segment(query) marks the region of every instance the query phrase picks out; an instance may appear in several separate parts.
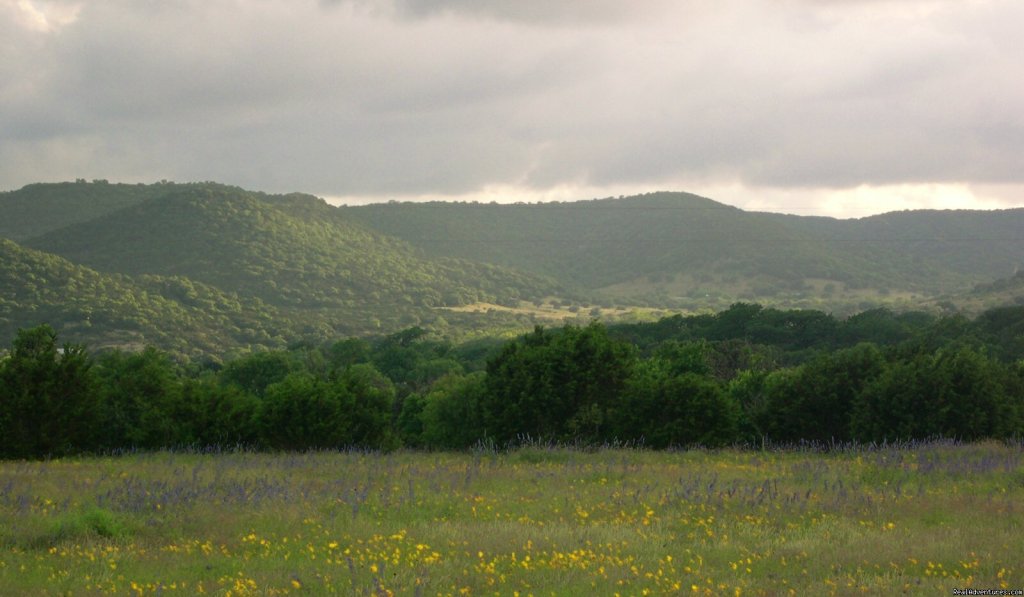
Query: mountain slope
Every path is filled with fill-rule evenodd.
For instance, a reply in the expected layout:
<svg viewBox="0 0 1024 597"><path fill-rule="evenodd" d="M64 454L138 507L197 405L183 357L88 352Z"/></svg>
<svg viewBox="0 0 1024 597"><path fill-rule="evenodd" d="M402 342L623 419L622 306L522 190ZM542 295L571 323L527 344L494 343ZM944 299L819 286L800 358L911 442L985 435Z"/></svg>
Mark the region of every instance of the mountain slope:
<svg viewBox="0 0 1024 597"><path fill-rule="evenodd" d="M109 184L105 182L88 183L81 181L74 183L32 184L15 191L0 192L0 207L4 216L0 219L0 238L7 238L19 242L73 224L90 220L141 202L163 195L176 186L170 183L150 185Z"/></svg>
<svg viewBox="0 0 1024 597"><path fill-rule="evenodd" d="M222 354L236 348L284 346L294 328L277 310L259 301L226 294L214 288L184 279L152 276L135 279L126 276L103 274L53 255L22 247L11 241L0 239L0 338L12 338L18 329L45 323L51 324L65 341L88 343L91 348L138 346L149 343L183 354Z"/></svg>
<svg viewBox="0 0 1024 597"><path fill-rule="evenodd" d="M310 196L270 197L216 184L195 188L187 188L30 239L26 244L102 271L134 275L147 274L183 276L279 306L298 308L342 308L369 311L402 306L429 307L466 304L479 301L504 302L548 294L557 287L551 280L475 262L450 259L427 259L402 241L391 238L339 217L337 210Z"/></svg>
<svg viewBox="0 0 1024 597"><path fill-rule="evenodd" d="M346 208L347 213L386 234L397 236L436 256L476 255L480 259L545 273L589 289L635 283L642 277L691 276L713 285L729 280L768 277L798 289L809 280L837 282L850 289L867 287L922 292L942 292L1008 274L1024 260L1024 209L995 212L906 212L853 220L747 212L687 193L656 193L637 197L568 203L531 205L431 204L389 203Z"/></svg>
<svg viewBox="0 0 1024 597"><path fill-rule="evenodd" d="M530 205L430 203L335 208L308 194L270 195L212 183L140 185L65 183L29 186L0 196L0 229L23 241L5 244L0 333L44 320L98 339L91 344L151 343L183 352L193 343L204 351L221 353L295 341L384 332L419 324L455 334L471 330L520 328L551 312L621 317L632 309L607 309L609 304L690 310L720 309L739 300L850 313L881 304L915 306L932 297L958 296L978 284L1012 274L1024 260L1024 209L995 212L904 212L851 220L747 212L686 193L657 193L628 198Z"/></svg>

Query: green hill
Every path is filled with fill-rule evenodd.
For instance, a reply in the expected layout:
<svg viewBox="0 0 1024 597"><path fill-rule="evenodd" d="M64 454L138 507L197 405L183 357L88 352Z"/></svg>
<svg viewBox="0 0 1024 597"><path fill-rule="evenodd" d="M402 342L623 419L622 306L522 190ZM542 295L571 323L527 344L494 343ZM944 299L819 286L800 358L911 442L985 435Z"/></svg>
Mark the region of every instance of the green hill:
<svg viewBox="0 0 1024 597"><path fill-rule="evenodd" d="M101 210L78 209L73 223L59 227L36 224L34 229L49 228L47 232L23 241L24 245L85 267L95 274L135 285L128 291L102 284L112 292L131 295L136 289L170 301L169 306L182 294L180 285L192 285L223 296L241 297L254 303L254 313L263 313L268 334L257 333L258 342L239 339L240 345L274 345L263 336L269 335L277 344L302 338L320 340L342 336L395 331L413 325L426 325L456 336L475 329L519 329L531 325L530 315L515 310L477 309L449 309L479 304L518 307L521 301L562 294L559 285L550 278L465 259L431 257L403 241L372 230L346 217L345 213L308 194L270 195L209 183L179 185L165 184L141 187L141 195L133 200L125 192L137 188L131 185L84 184L34 185L26 191L31 196L58 195L61 189L73 189L70 205L79 200L106 206ZM16 206L9 211L0 202L0 211L15 229L26 213L24 196L15 193L4 196ZM97 299L96 293L80 298L53 293L36 304L50 304L59 310L72 300L91 301ZM112 188L117 200L95 201L80 186L98 193ZM129 335L166 348L169 344L146 331ZM116 335L122 324L107 318L102 325ZM73 323L74 312L53 314ZM229 339L219 353L236 343Z"/></svg>
<svg viewBox="0 0 1024 597"><path fill-rule="evenodd" d="M337 216L337 210L314 198L300 195L269 198L234 188L209 185L199 188L187 188L28 240L27 245L106 272L183 276L279 306L310 308L380 308L456 306L480 301L509 302L551 293L557 287L551 280L466 260L424 258L403 241L385 236Z"/></svg>
<svg viewBox="0 0 1024 597"><path fill-rule="evenodd" d="M296 340L391 332L418 324L455 335L471 330L523 328L540 321L600 317L647 317L653 308L714 311L740 300L849 313L882 304L940 308L937 297L959 296L978 285L1013 274L1024 260L1024 210L902 212L852 220L747 212L687 193L658 193L626 198L542 204L395 203L337 208L307 194L270 195L212 183L136 185L81 182L33 185L0 195L0 234L20 243L5 242L0 333L48 320L70 340L84 339L94 346L149 343L180 352L217 352L283 345ZM999 299L995 294L974 301L989 306Z"/></svg>
<svg viewBox="0 0 1024 597"><path fill-rule="evenodd" d="M567 203L525 204L390 203L345 208L345 212L385 234L399 237L435 256L467 256L550 275L579 288L600 291L626 300L640 298L647 302L671 304L685 298L695 305L710 298L726 303L738 299L813 298L829 305L871 297L890 300L970 288L973 284L1011 273L1024 259L1024 210L927 212L904 212L853 220L747 212L687 193L655 193L636 197Z"/></svg>
<svg viewBox="0 0 1024 597"><path fill-rule="evenodd" d="M941 296L937 297L930 302L938 308L946 311L955 310L965 312L969 314L978 314L994 308L1010 306L1024 306L1024 270L1020 270L1012 276L1001 278L991 282L979 284L966 292Z"/></svg>
<svg viewBox="0 0 1024 597"><path fill-rule="evenodd" d="M90 220L149 199L161 196L177 186L169 183L150 185L109 184L104 181L89 183L81 181L73 183L33 184L16 191L0 192L0 206L3 216L0 220L0 238L7 238L19 242L73 224Z"/></svg>
<svg viewBox="0 0 1024 597"><path fill-rule="evenodd" d="M11 241L0 239L0 338L12 338L18 329L50 323L65 341L87 343L91 348L138 347L151 343L181 354L223 354L234 349L247 349L252 346L279 347L286 345L286 337L294 335L296 326L282 317L278 310L257 300L227 294L209 286L181 278L146 276L137 279L121 275L104 274L53 255L22 247Z"/></svg>

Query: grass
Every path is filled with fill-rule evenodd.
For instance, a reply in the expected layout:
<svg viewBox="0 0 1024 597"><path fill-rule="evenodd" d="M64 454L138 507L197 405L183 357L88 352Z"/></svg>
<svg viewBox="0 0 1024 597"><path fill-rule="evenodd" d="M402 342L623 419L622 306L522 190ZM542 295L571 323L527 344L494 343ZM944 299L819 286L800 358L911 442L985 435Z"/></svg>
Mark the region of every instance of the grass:
<svg viewBox="0 0 1024 597"><path fill-rule="evenodd" d="M326 452L295 454L219 453L154 453L34 462L0 462L0 595L206 594L229 595L636 595L935 594L961 587L1024 589L1024 448L1018 445L929 443L895 448L818 453L810 451L719 451L653 452L638 450L581 451L534 447L516 451L457 454Z"/></svg>

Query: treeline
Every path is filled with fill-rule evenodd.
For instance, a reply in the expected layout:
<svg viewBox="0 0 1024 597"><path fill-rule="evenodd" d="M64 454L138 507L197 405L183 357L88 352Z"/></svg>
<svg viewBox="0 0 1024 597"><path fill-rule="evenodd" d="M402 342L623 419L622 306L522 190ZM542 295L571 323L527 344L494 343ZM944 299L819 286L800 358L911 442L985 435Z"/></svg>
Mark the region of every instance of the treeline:
<svg viewBox="0 0 1024 597"><path fill-rule="evenodd" d="M648 324L540 329L513 340L482 340L457 346L414 328L375 340L349 339L323 345L297 344L286 350L257 353L229 361L181 363L152 348L136 353L113 351L91 356L84 346L58 346L56 335L48 325L20 331L0 365L0 456L33 457L123 449L218 445L294 450L336 447L462 449L484 442L502 445L524 437L588 443L631 442L659 449L668 446L903 440L941 436L967 440L1024 436L1024 306L993 309L974 319L874 310L841 321L816 311L781 311L739 303L716 315L668 318Z"/></svg>

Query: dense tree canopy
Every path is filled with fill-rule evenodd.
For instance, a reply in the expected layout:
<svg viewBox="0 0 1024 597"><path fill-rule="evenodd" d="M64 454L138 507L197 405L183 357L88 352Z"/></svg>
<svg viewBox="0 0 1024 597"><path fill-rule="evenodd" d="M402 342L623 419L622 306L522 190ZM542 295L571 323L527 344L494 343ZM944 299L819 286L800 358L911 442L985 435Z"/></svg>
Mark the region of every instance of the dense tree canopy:
<svg viewBox="0 0 1024 597"><path fill-rule="evenodd" d="M1024 322L1024 309L1000 309L970 320L957 315L937 318L875 311L840 321L822 313L780 312L753 305L739 305L719 315L668 318L652 324L543 328L505 342L473 342L458 347L417 327L374 339L351 339L318 344L296 343L286 350L261 352L220 363L179 363L160 350L87 352L81 345L58 348L56 333L47 325L21 330L0 362L0 456L33 457L125 448L151 449L196 444L294 450L337 447L456 449L533 440L587 443L630 442L652 447L745 445L889 441L937 437L965 439L1020 437L1024 432L1024 352L1014 331Z"/></svg>

